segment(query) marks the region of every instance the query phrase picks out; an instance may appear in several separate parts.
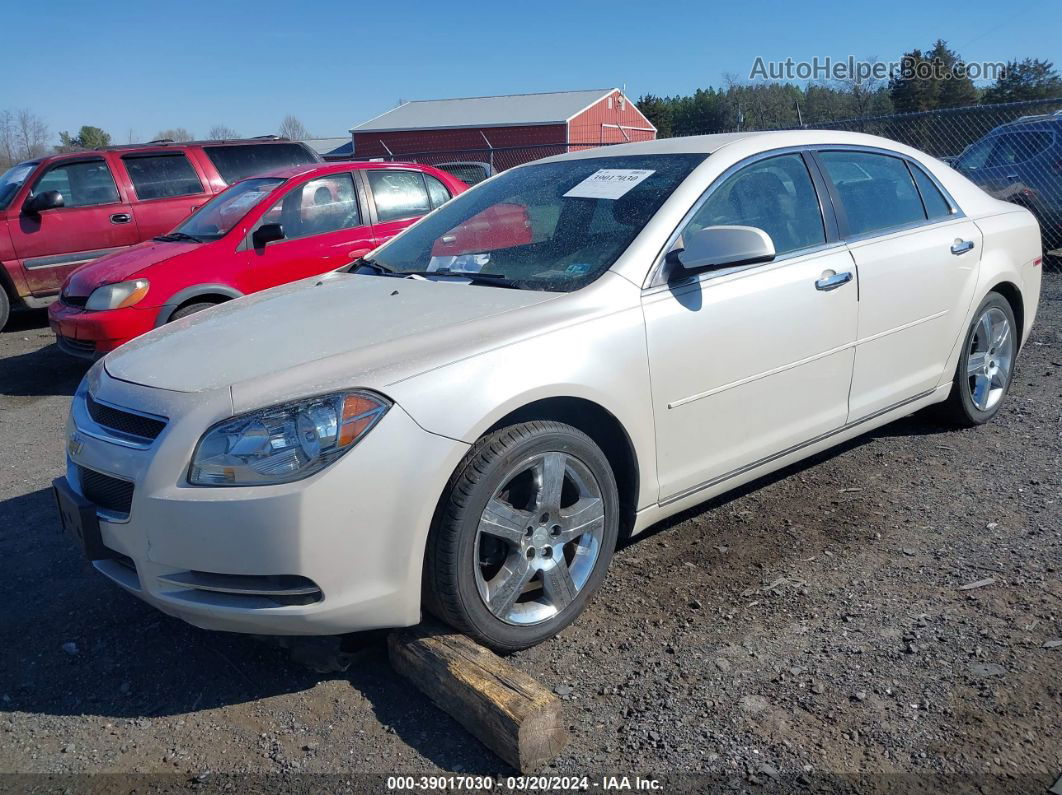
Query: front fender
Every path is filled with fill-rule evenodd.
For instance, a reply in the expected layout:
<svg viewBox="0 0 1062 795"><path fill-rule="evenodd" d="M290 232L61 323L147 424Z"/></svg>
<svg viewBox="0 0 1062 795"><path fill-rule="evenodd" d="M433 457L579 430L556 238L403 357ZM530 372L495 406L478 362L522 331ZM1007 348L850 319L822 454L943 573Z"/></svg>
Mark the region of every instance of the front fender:
<svg viewBox="0 0 1062 795"><path fill-rule="evenodd" d="M389 386L387 392L424 430L471 444L505 416L538 400L561 397L582 399L595 403L614 416L623 427L633 447L640 475L638 508L656 502L656 459L653 414L643 317L640 306L633 305L616 312L530 338L422 374Z"/></svg>

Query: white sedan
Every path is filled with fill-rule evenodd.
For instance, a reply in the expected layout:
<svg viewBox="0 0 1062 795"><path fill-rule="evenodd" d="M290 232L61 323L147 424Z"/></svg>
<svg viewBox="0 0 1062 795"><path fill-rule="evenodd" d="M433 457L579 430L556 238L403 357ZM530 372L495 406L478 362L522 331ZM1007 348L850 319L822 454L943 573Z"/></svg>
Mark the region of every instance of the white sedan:
<svg viewBox="0 0 1062 795"><path fill-rule="evenodd" d="M550 638L578 616L602 581L618 540L716 495L934 403L957 425L977 426L998 413L1036 313L1041 279L1040 231L1028 210L992 198L939 160L885 139L839 132L801 131L680 138L583 151L511 169L459 196L347 269L243 298L153 331L97 362L76 393L68 426L67 475L54 483L63 520L102 574L159 609L204 628L268 634L326 634L418 623L423 607L498 651L520 649Z"/></svg>

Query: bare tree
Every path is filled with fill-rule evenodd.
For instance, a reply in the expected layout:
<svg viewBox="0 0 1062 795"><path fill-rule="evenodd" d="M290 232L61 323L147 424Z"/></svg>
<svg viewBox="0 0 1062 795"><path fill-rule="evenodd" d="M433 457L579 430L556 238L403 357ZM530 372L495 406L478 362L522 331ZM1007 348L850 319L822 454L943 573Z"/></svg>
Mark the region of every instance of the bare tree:
<svg viewBox="0 0 1062 795"><path fill-rule="evenodd" d="M866 74L850 74L838 82L838 89L850 95L857 118L865 118L876 96L886 83L883 78L877 77L870 73L878 62L878 57L869 57L864 63L871 65Z"/></svg>
<svg viewBox="0 0 1062 795"><path fill-rule="evenodd" d="M50 131L44 120L29 109L23 108L15 111L7 110L0 112L0 159L8 165L12 163L46 154L50 148L48 142Z"/></svg>
<svg viewBox="0 0 1062 795"><path fill-rule="evenodd" d="M285 116L281 124L279 131L279 136L295 141L308 139L312 137L309 131L302 122L293 115L290 114Z"/></svg>
<svg viewBox="0 0 1062 795"><path fill-rule="evenodd" d="M221 124L211 126L207 134L207 138L213 140L227 140L236 139L240 137L239 133L232 128Z"/></svg>
<svg viewBox="0 0 1062 795"><path fill-rule="evenodd" d="M168 139L178 142L190 141L194 139L193 133L182 127L168 129L159 131L155 136L155 140Z"/></svg>

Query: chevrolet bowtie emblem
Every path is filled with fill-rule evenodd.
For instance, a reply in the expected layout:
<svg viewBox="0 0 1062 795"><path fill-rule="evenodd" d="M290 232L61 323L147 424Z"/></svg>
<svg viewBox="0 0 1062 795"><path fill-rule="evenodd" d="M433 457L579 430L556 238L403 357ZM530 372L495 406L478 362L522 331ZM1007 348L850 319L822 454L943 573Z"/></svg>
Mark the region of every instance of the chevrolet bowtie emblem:
<svg viewBox="0 0 1062 795"><path fill-rule="evenodd" d="M80 452L83 446L83 442L77 432L75 432L70 437L68 441L67 448L68 454L72 457L77 456Z"/></svg>

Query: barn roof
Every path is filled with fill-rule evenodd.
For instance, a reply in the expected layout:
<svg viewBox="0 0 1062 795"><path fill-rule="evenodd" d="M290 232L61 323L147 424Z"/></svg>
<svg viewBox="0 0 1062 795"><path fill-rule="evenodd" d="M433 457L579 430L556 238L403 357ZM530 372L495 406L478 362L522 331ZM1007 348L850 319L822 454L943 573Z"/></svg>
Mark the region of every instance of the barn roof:
<svg viewBox="0 0 1062 795"><path fill-rule="evenodd" d="M564 123L581 112L618 89L613 88L573 91L449 99L408 101L389 111L352 128L351 132L380 132L425 129L521 126Z"/></svg>

